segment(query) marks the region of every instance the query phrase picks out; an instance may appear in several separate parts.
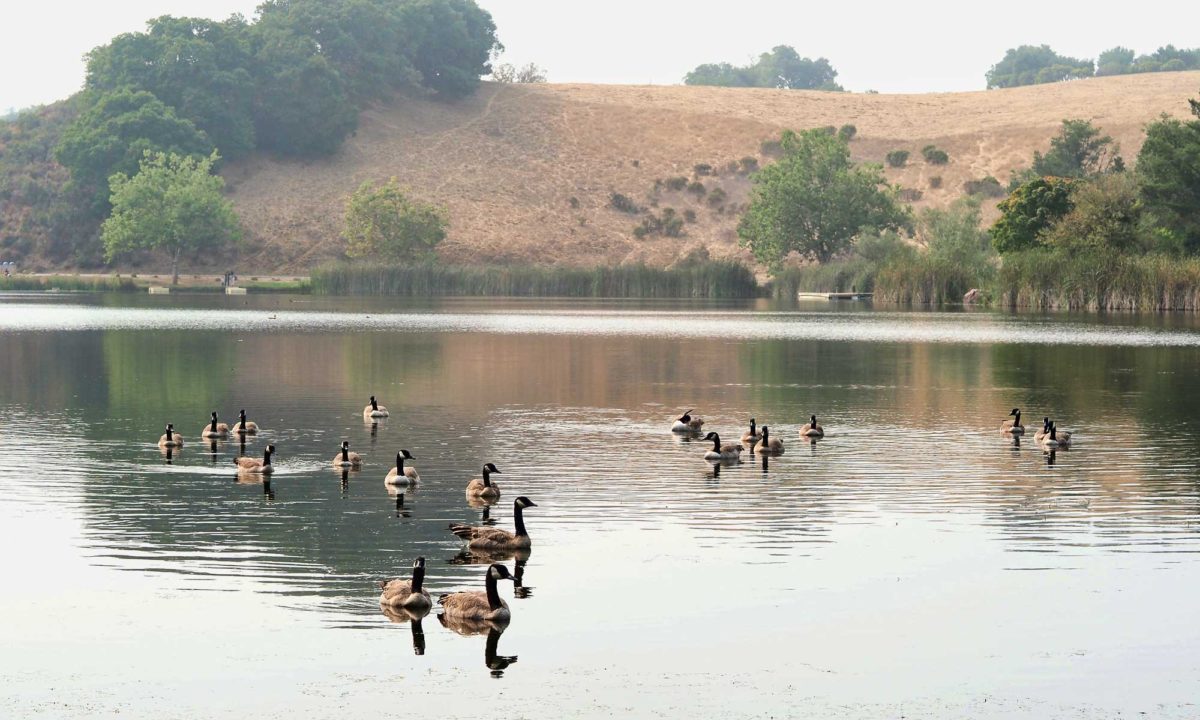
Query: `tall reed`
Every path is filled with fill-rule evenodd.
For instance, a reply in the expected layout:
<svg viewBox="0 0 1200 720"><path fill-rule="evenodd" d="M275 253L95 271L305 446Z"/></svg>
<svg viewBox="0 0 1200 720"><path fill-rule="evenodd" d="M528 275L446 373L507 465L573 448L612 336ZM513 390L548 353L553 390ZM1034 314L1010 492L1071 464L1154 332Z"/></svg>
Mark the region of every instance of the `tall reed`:
<svg viewBox="0 0 1200 720"><path fill-rule="evenodd" d="M640 265L586 268L523 266L486 267L441 266L429 264L402 266L343 264L327 266L313 272L311 280L312 291L317 294L338 295L609 297L620 298L743 298L759 296L760 290L752 272L741 263L713 261L690 266L665 270Z"/></svg>
<svg viewBox="0 0 1200 720"><path fill-rule="evenodd" d="M0 277L0 291L41 291L52 290L67 291L108 292L112 291L131 292L139 289L135 282L129 278L103 277L85 277L65 275L46 276L12 275L8 277Z"/></svg>
<svg viewBox="0 0 1200 720"><path fill-rule="evenodd" d="M798 292L873 292L875 285L878 268L876 263L860 258L850 260L788 268L782 270L774 275L771 287L774 297L789 298L795 297Z"/></svg>
<svg viewBox="0 0 1200 720"><path fill-rule="evenodd" d="M1070 254L1059 251L1034 250L1006 255L997 281L996 296L1002 306L1045 309L1158 311L1171 310L1200 310L1200 259L1171 257L1162 255L1126 256L1099 254Z"/></svg>

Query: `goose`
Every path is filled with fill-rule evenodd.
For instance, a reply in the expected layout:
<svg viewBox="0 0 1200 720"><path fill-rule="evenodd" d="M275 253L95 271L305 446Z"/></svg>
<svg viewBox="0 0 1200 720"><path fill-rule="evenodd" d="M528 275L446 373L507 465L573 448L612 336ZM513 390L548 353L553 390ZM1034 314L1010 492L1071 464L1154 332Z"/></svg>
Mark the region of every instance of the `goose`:
<svg viewBox="0 0 1200 720"><path fill-rule="evenodd" d="M1019 408L1015 408L1009 413L1013 420L1008 420L1001 424L1001 432L1007 434L1024 434L1025 429L1021 422L1021 412Z"/></svg>
<svg viewBox="0 0 1200 720"><path fill-rule="evenodd" d="M1041 440L1041 444L1047 448L1069 448L1071 439L1070 433L1058 433L1054 422L1050 422L1049 427L1049 433Z"/></svg>
<svg viewBox="0 0 1200 720"><path fill-rule="evenodd" d="M683 413L675 422L672 427L672 432L681 433L700 433L705 420L698 417L693 418L690 413L694 410L688 410Z"/></svg>
<svg viewBox="0 0 1200 720"><path fill-rule="evenodd" d="M396 454L396 466L390 470L388 474L385 478L385 484L391 486L414 486L421 480L415 468L411 467L405 467L404 462L406 459L411 460L416 460L407 450L402 450Z"/></svg>
<svg viewBox="0 0 1200 720"><path fill-rule="evenodd" d="M259 430L258 425L254 422L246 420L246 411L243 409L239 411L239 422L235 423L232 430L240 435L250 435L257 434Z"/></svg>
<svg viewBox="0 0 1200 720"><path fill-rule="evenodd" d="M760 441L754 448L754 452L761 455L778 455L783 453L784 449L782 441L776 438L769 438L769 426L762 426L762 436Z"/></svg>
<svg viewBox="0 0 1200 720"><path fill-rule="evenodd" d="M442 606L444 615L450 618L465 620L507 622L512 617L506 602L500 598L496 584L500 580L513 580L512 575L503 564L492 564L485 575L485 591L466 591L444 594L439 597L438 604Z"/></svg>
<svg viewBox="0 0 1200 720"><path fill-rule="evenodd" d="M233 462L237 465L239 473L265 474L269 474L273 473L272 458L276 451L275 445L271 444L265 448L262 460L248 457L235 458Z"/></svg>
<svg viewBox="0 0 1200 720"><path fill-rule="evenodd" d="M704 458L711 461L728 460L734 460L739 459L744 449L740 444L731 443L722 445L719 434L715 432L710 432L704 437L704 441L713 441L713 448L705 453Z"/></svg>
<svg viewBox="0 0 1200 720"><path fill-rule="evenodd" d="M372 395L368 405L364 407L363 414L364 418L370 419L375 418L388 418L390 414L386 407L379 405L375 396Z"/></svg>
<svg viewBox="0 0 1200 720"><path fill-rule="evenodd" d="M1049 434L1050 420L1048 417L1044 417L1042 428L1035 432L1034 436L1035 442L1039 443Z"/></svg>
<svg viewBox="0 0 1200 720"><path fill-rule="evenodd" d="M490 474L503 474L493 463L489 462L482 469L482 479L478 478L472 479L469 483L466 489L466 495L468 499L476 498L479 499L498 499L501 494L499 486L491 481Z"/></svg>
<svg viewBox="0 0 1200 720"><path fill-rule="evenodd" d="M218 422L218 414L214 410L211 415L211 422L203 428L202 437L213 439L223 439L228 436L229 428L227 424Z"/></svg>
<svg viewBox="0 0 1200 720"><path fill-rule="evenodd" d="M425 558L419 557L414 561L411 579L396 579L380 582L381 593L379 601L382 606L420 611L428 611L432 605L430 594L422 587L425 574Z"/></svg>
<svg viewBox="0 0 1200 720"><path fill-rule="evenodd" d="M184 443L184 439L182 435L174 431L173 424L168 423L165 428L165 433L159 438L158 445L161 448L173 448L182 447Z"/></svg>
<svg viewBox="0 0 1200 720"><path fill-rule="evenodd" d="M538 506L529 499L521 495L514 502L514 517L515 533L493 527L458 524L449 525L451 532L461 539L467 541L467 548L471 550L494 551L510 551L531 548L531 541L526 529L523 518L523 509Z"/></svg>
<svg viewBox="0 0 1200 720"><path fill-rule="evenodd" d="M749 429L741 438L742 443L747 446L752 448L755 444L761 440L761 435L756 428L756 420L751 417Z"/></svg>
<svg viewBox="0 0 1200 720"><path fill-rule="evenodd" d="M802 437L809 437L820 438L824 436L824 432L823 427L818 424L816 415L810 415L809 422L799 430L799 435Z"/></svg>
<svg viewBox="0 0 1200 720"><path fill-rule="evenodd" d="M349 441L342 441L340 452L333 458L332 463L335 468L343 468L360 469L362 462L361 456L357 453L349 452Z"/></svg>

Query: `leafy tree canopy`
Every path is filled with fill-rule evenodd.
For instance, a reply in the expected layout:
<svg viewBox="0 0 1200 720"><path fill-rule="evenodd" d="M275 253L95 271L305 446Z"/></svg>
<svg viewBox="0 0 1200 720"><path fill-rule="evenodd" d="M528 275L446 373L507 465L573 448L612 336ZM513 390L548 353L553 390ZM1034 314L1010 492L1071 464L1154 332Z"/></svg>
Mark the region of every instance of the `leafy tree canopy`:
<svg viewBox="0 0 1200 720"><path fill-rule="evenodd" d="M529 63L519 68L509 63L505 63L493 67L492 80L499 83L522 84L534 84L547 82L546 71L534 63Z"/></svg>
<svg viewBox="0 0 1200 720"><path fill-rule="evenodd" d="M1072 189L1077 181L1069 178L1043 177L1034 179L1020 186L998 205L1001 215L991 229L992 242L996 250L1002 254L1034 248L1040 244L1039 236L1069 212L1073 206L1071 195Z"/></svg>
<svg viewBox="0 0 1200 720"><path fill-rule="evenodd" d="M80 114L64 132L55 153L57 161L69 170L74 184L93 198L95 209L101 212L107 208L110 193L109 178L115 174L134 175L146 151L168 152L180 155L206 156L214 150L207 136L190 121L178 117L175 112L148 92L125 88L94 96L89 107Z"/></svg>
<svg viewBox="0 0 1200 720"><path fill-rule="evenodd" d="M147 91L204 131L227 158L239 157L255 147L254 128L251 115L256 85L250 71L253 65L249 26L239 15L222 22L204 19L163 16L149 21L147 32L123 34L87 54L87 89L110 93L125 86Z"/></svg>
<svg viewBox="0 0 1200 720"><path fill-rule="evenodd" d="M1101 136L1100 131L1087 120L1077 119L1065 119L1058 134L1050 141L1050 149L1045 155L1035 150L1032 171L1038 176L1081 178L1112 172L1124 171L1124 162L1119 153L1119 145L1115 144L1110 136Z"/></svg>
<svg viewBox="0 0 1200 720"><path fill-rule="evenodd" d="M1136 179L1128 173L1096 177L1086 182L1077 183L1071 192L1072 209L1044 232L1039 240L1047 246L1075 250L1105 250L1123 253L1138 250L1141 203Z"/></svg>
<svg viewBox="0 0 1200 720"><path fill-rule="evenodd" d="M1005 57L988 71L986 76L988 89L1014 87L1055 82L1092 76L1094 72L1093 62L1059 55L1047 45L1035 46L1026 45L1007 51Z"/></svg>
<svg viewBox="0 0 1200 720"><path fill-rule="evenodd" d="M1189 100L1191 111L1197 120L1183 121L1164 116L1147 127L1146 138L1138 158L1137 168L1141 181L1141 194L1146 211L1156 224L1171 234L1190 252L1200 252L1200 101Z"/></svg>
<svg viewBox="0 0 1200 720"><path fill-rule="evenodd" d="M738 228L743 245L748 246L758 260L777 268L788 254L794 252L819 262L826 262L849 247L854 237L864 230L877 232L907 226L909 214L897 204L892 190L887 187L880 166L852 164L847 143L821 129L799 133L785 132L782 139L782 158L755 174L750 206Z"/></svg>
<svg viewBox="0 0 1200 720"><path fill-rule="evenodd" d="M835 82L838 73L824 57L814 60L800 56L793 47L781 45L761 55L754 64L739 67L726 63L700 65L685 77L684 82L689 85L707 85L729 87L758 87L839 91L844 89Z"/></svg>
<svg viewBox="0 0 1200 720"><path fill-rule="evenodd" d="M409 197L394 177L390 181L377 188L370 182L363 183L349 200L343 236L347 242L347 255L352 258L373 256L411 262L434 258L437 245L444 239L448 223L444 209Z"/></svg>
<svg viewBox="0 0 1200 720"><path fill-rule="evenodd" d="M419 73L422 86L448 99L464 97L475 91L482 76L492 73L491 60L503 50L491 15L472 0L407 0L400 5L401 37L413 65Z"/></svg>
<svg viewBox="0 0 1200 720"><path fill-rule="evenodd" d="M171 257L173 282L177 284L179 260L184 253L212 250L240 238L239 223L231 204L222 195L224 180L211 172L218 157L215 153L205 158L158 152L146 152L136 175L115 174L111 179L113 212L102 226L102 238L108 260L135 249L161 249Z"/></svg>

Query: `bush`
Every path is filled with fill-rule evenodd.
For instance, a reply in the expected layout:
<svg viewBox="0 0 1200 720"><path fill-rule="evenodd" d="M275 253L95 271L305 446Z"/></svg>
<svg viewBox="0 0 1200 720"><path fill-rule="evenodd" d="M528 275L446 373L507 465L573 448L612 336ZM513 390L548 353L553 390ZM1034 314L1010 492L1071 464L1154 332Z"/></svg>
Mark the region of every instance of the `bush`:
<svg viewBox="0 0 1200 720"><path fill-rule="evenodd" d="M830 125L817 128L822 132L830 136L837 136L838 132L838 127Z"/></svg>
<svg viewBox="0 0 1200 720"><path fill-rule="evenodd" d="M725 164L722 169L725 174L734 174L738 173L741 167L740 163L736 160L731 160ZM755 160L755 164L757 164L757 160Z"/></svg>
<svg viewBox="0 0 1200 720"><path fill-rule="evenodd" d="M923 198L923 193L921 190L913 188L901 188L897 195L898 199L903 202L910 203L917 202Z"/></svg>
<svg viewBox="0 0 1200 720"><path fill-rule="evenodd" d="M630 198L620 193L613 192L610 197L609 205L614 209L629 214L637 214L641 212L641 208Z"/></svg>
<svg viewBox="0 0 1200 720"><path fill-rule="evenodd" d="M574 196L571 196L568 201L569 204L572 209L578 209L580 206L580 202L578 198Z"/></svg>
<svg viewBox="0 0 1200 720"><path fill-rule="evenodd" d="M998 198L1003 197L1008 193L1000 181L991 175L979 180L972 180L963 184L963 191L968 195L977 195L989 198Z"/></svg>
<svg viewBox="0 0 1200 720"><path fill-rule="evenodd" d="M782 156L783 152L781 140L776 139L764 140L760 145L760 151L763 156L776 158Z"/></svg>
<svg viewBox="0 0 1200 720"><path fill-rule="evenodd" d="M691 209L686 209L683 214L684 221L687 223L695 223L697 219L695 211Z"/></svg>
<svg viewBox="0 0 1200 720"><path fill-rule="evenodd" d="M697 181L689 184L687 188L687 191L699 198L705 197L707 189L702 182Z"/></svg>
<svg viewBox="0 0 1200 720"><path fill-rule="evenodd" d="M895 150L888 153L886 157L887 164L894 168L900 168L905 166L910 156L910 152L906 150Z"/></svg>
<svg viewBox="0 0 1200 720"><path fill-rule="evenodd" d="M932 176L929 181L929 185L931 189L940 189L943 185L943 180L942 176Z"/></svg>
<svg viewBox="0 0 1200 720"><path fill-rule="evenodd" d="M714 167L710 164L702 163L694 165L694 172L697 177L704 177L714 175Z"/></svg>
<svg viewBox="0 0 1200 720"><path fill-rule="evenodd" d="M844 124L838 131L838 136L844 141L849 142L855 138L857 134L857 129L855 125L851 124Z"/></svg>
<svg viewBox="0 0 1200 720"><path fill-rule="evenodd" d="M676 176L668 179L664 181L664 185L670 190L675 191L679 191L683 190L688 186L689 182L688 178L681 176Z"/></svg>
<svg viewBox="0 0 1200 720"><path fill-rule="evenodd" d="M707 200L707 204L712 207L717 207L724 204L728 196L725 190L720 187L715 187L708 195Z"/></svg>
<svg viewBox="0 0 1200 720"><path fill-rule="evenodd" d="M740 164L742 173L747 175L756 172L760 167L758 159L751 156L746 156L741 159Z"/></svg>
<svg viewBox="0 0 1200 720"><path fill-rule="evenodd" d="M663 208L660 216L649 214L642 220L641 224L634 228L633 233L639 239L654 235L674 238L683 236L684 219L678 215L675 208Z"/></svg>
<svg viewBox="0 0 1200 720"><path fill-rule="evenodd" d="M949 161L949 157L947 153L939 149L933 145L927 145L922 150L922 155L927 163L935 165L946 165Z"/></svg>

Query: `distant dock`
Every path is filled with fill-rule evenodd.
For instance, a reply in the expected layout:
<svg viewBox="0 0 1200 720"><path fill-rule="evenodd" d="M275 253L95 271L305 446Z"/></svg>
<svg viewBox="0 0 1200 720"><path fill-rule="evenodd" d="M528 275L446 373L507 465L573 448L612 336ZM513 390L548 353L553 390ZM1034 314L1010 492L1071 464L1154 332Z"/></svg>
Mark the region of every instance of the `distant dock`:
<svg viewBox="0 0 1200 720"><path fill-rule="evenodd" d="M797 295L798 299L805 300L871 300L874 293L840 292L823 293L805 292L799 292Z"/></svg>

